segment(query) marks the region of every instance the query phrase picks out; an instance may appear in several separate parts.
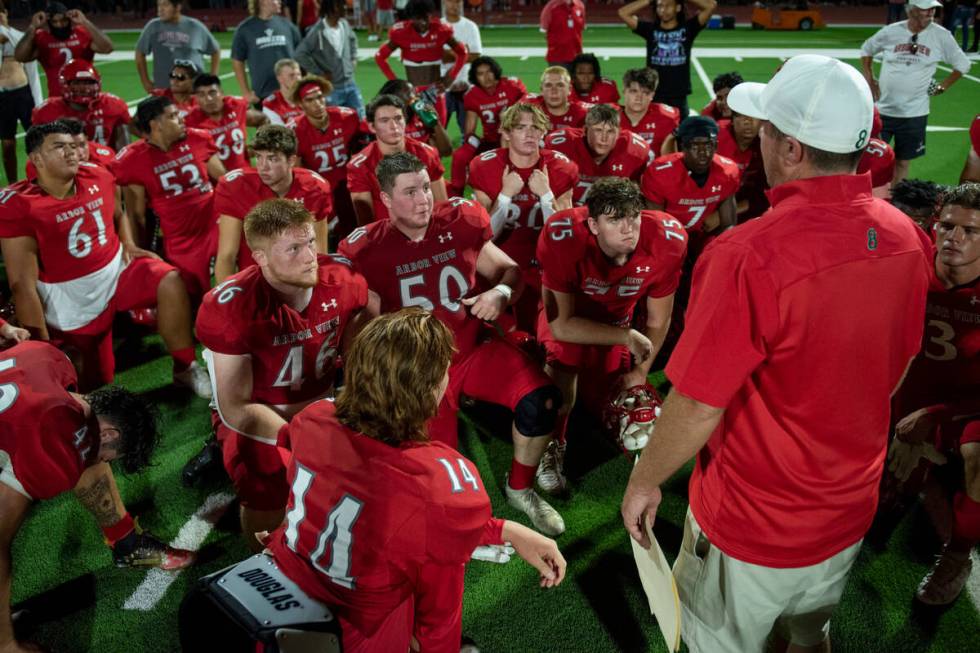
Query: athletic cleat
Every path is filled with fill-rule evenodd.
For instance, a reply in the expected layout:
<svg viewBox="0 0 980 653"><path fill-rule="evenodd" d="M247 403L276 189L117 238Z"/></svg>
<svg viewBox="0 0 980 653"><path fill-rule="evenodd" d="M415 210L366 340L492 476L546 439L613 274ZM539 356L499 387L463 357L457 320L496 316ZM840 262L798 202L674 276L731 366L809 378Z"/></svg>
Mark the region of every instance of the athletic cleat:
<svg viewBox="0 0 980 653"><path fill-rule="evenodd" d="M188 488L201 486L211 478L224 472L222 447L212 435L205 443L201 451L189 460L182 469L181 478L182 484Z"/></svg>
<svg viewBox="0 0 980 653"><path fill-rule="evenodd" d="M189 566L194 562L196 554L191 551L173 548L165 544L150 534L142 531L138 528L118 542L113 549L114 564L119 567L134 567L139 568L154 567L166 570L173 570L182 569Z"/></svg>
<svg viewBox="0 0 980 653"><path fill-rule="evenodd" d="M944 606L953 603L961 592L972 570L972 562L968 553L951 553L947 547L937 559L932 568L922 581L916 592L916 597L918 601L926 605L935 606Z"/></svg>
<svg viewBox="0 0 980 653"><path fill-rule="evenodd" d="M213 395L211 380L206 369L194 360L189 367L182 372L174 373L173 378L175 385L179 385L184 386L192 390L197 396L207 399L211 399Z"/></svg>
<svg viewBox="0 0 980 653"><path fill-rule="evenodd" d="M509 486L509 482L505 480L505 493L509 505L522 512L529 517L533 526L543 534L554 537L562 534L565 530L565 524L560 514L531 488L516 490Z"/></svg>
<svg viewBox="0 0 980 653"><path fill-rule="evenodd" d="M566 443L552 440L548 445L539 464L536 474L536 480L539 487L546 493L550 495L562 495L567 493L567 479L564 473L564 464Z"/></svg>

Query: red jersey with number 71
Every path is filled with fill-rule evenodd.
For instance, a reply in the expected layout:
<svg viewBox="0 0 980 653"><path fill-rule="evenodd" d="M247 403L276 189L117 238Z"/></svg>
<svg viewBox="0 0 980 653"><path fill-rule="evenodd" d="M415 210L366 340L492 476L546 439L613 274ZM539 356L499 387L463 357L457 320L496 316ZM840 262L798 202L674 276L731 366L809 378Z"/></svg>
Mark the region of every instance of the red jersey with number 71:
<svg viewBox="0 0 980 653"><path fill-rule="evenodd" d="M190 111L184 119L187 127L207 130L213 137L218 156L227 171L250 166L246 145L247 141L247 112L250 106L246 99L240 97L224 96L221 116L215 119L207 115L199 106Z"/></svg>
<svg viewBox="0 0 980 653"><path fill-rule="evenodd" d="M601 162L596 162L595 156L589 148L584 130L570 128L549 134L545 140L545 147L561 152L577 165L579 174L573 192L573 203L579 207L584 204L592 184L600 177L611 176L628 178L638 182L651 157L649 146L641 137L625 130L621 131L612 149Z"/></svg>
<svg viewBox="0 0 980 653"><path fill-rule="evenodd" d="M326 179L334 189L346 182L346 166L353 154L352 147L361 133L360 121L356 112L346 107L331 106L326 108L328 119L325 127L320 129L313 125L305 114L290 122L288 126L293 129L296 134L299 146L298 152L302 166L316 172Z"/></svg>
<svg viewBox="0 0 980 653"><path fill-rule="evenodd" d="M684 162L684 152L677 152L657 158L643 174L641 180L641 191L650 202L662 206L664 210L680 220L688 232L699 232L703 230L704 218L717 210L720 204L739 189L740 173L737 165L729 159L716 154L711 162L707 179L703 186L697 186Z"/></svg>

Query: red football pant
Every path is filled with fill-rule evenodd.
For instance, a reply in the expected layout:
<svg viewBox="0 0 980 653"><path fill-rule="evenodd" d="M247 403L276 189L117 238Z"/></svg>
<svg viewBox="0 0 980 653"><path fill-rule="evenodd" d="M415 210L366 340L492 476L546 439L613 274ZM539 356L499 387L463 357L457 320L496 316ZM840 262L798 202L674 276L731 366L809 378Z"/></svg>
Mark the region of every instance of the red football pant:
<svg viewBox="0 0 980 653"><path fill-rule="evenodd" d="M192 303L196 304L211 287L211 276L210 267L211 259L215 252L216 242L216 232L212 231L209 236L199 241L183 241L173 242L165 236L164 241L165 258L178 269L183 279Z"/></svg>
<svg viewBox="0 0 980 653"><path fill-rule="evenodd" d="M285 465L277 447L271 444L266 444L240 434L228 428L225 424L221 422L216 429L216 436L222 446L224 466L232 481L238 497L242 506L256 510L269 511L286 508L289 492Z"/></svg>

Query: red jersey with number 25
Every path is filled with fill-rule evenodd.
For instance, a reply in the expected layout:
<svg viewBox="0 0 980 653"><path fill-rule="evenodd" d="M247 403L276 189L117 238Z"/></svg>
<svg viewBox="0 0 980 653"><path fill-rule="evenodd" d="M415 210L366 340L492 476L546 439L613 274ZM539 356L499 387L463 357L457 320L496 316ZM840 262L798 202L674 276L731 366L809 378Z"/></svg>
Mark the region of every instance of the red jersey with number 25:
<svg viewBox="0 0 980 653"><path fill-rule="evenodd" d="M246 145L247 139L247 112L250 106L246 98L226 96L222 98L223 106L220 117L216 119L210 118L200 107L196 107L187 114L184 120L187 127L207 130L214 140L218 156L227 171L250 166Z"/></svg>
<svg viewBox="0 0 980 653"><path fill-rule="evenodd" d="M665 211L679 219L689 233L700 232L703 228L703 218L714 212L722 202L739 190L740 173L737 165L729 159L716 154L710 165L707 181L701 187L695 183L683 161L683 151L657 158L644 172L641 179L641 191L648 200L663 207Z"/></svg>
<svg viewBox="0 0 980 653"><path fill-rule="evenodd" d="M545 147L562 153L577 165L579 174L573 192L573 203L579 207L584 204L591 186L597 178L608 176L624 177L638 182L651 158L651 152L645 140L635 134L622 130L612 149L602 162L597 163L587 144L587 139L583 130L570 128L549 134L545 140Z"/></svg>
<svg viewBox="0 0 980 653"><path fill-rule="evenodd" d="M370 192L372 196L375 220L385 220L389 219L389 214L380 197L380 186L375 173L376 168L383 157L378 142L374 141L352 158L346 170L348 189L349 193ZM405 145L406 151L416 156L425 166L433 183L443 177L445 170L437 150L426 143L405 137Z"/></svg>
<svg viewBox="0 0 980 653"><path fill-rule="evenodd" d="M87 138L102 145L115 145L111 141L114 132L119 125L127 125L130 121L130 115L126 102L111 93L101 92L91 104L81 109L76 109L70 105L61 97L51 97L33 109L31 119L33 124L43 124L62 118L75 118L83 122Z"/></svg>
<svg viewBox="0 0 980 653"><path fill-rule="evenodd" d="M298 153L303 167L315 171L327 180L333 189L347 182L346 166L352 155L352 146L361 133L360 121L356 112L352 108L331 106L326 108L328 119L326 127L322 130L314 126L304 114L290 122L288 126L292 128L296 134L299 146Z"/></svg>
<svg viewBox="0 0 980 653"><path fill-rule="evenodd" d="M472 111L478 115L482 126L482 138L484 142L496 144L500 142L499 125L499 116L503 110L519 101L527 94L527 90L523 82L517 78L511 77L505 77L500 79L496 87L489 93L477 84L473 86L463 95L463 103L465 111Z"/></svg>
<svg viewBox="0 0 980 653"><path fill-rule="evenodd" d="M649 144L655 156L659 156L664 141L680 123L680 113L677 108L661 103L651 102L646 113L636 124L632 123L624 108L620 106L620 127L640 136Z"/></svg>

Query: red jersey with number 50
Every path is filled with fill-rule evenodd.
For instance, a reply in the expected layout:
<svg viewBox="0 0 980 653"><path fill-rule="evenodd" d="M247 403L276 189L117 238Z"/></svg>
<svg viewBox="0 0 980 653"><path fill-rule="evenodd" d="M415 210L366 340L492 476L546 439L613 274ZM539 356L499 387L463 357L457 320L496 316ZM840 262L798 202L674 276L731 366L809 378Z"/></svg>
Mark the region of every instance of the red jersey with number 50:
<svg viewBox="0 0 980 653"><path fill-rule="evenodd" d="M624 177L638 182L651 158L649 146L641 137L625 130L621 131L612 149L602 162L597 163L588 145L584 130L570 128L549 134L545 140L545 147L562 153L577 165L579 174L573 190L573 203L579 207L584 204L591 186L597 178L608 176Z"/></svg>
<svg viewBox="0 0 980 653"><path fill-rule="evenodd" d="M262 201L279 197L270 187L263 183L257 171L253 169L239 169L228 172L217 184L214 199L214 215L219 218L223 215L242 221L251 209L257 204ZM282 198L297 201L312 213L315 221L329 220L333 210L333 200L329 184L316 173L303 168L293 168L293 181ZM250 249L247 245L243 231L239 246L237 264L240 271L254 263Z"/></svg>
<svg viewBox="0 0 980 653"><path fill-rule="evenodd" d="M288 126L292 128L296 134L299 146L298 152L302 166L321 174L330 184L332 189L346 183L346 166L352 155L352 147L361 134L360 121L356 112L352 108L331 106L326 108L328 119L327 125L322 130L313 125L305 115L296 118Z"/></svg>
<svg viewBox="0 0 980 653"><path fill-rule="evenodd" d="M577 98L581 102L591 104L610 104L617 107L620 98L620 94L617 85L615 81L604 77L595 78L592 88L588 92L584 93L578 91L574 91Z"/></svg>
<svg viewBox="0 0 980 653"><path fill-rule="evenodd" d="M372 196L375 220L388 220L389 214L380 197L380 188L375 171L383 156L377 141L374 141L352 158L347 168L347 188L350 193L370 192ZM416 156L425 166L433 183L443 177L445 170L436 148L405 136L405 150Z"/></svg>
<svg viewBox="0 0 980 653"><path fill-rule="evenodd" d="M218 156L227 171L250 166L247 150L247 112L250 106L246 98L226 96L222 100L223 104L221 115L216 119L209 116L198 106L189 112L185 118L185 125L189 128L196 128L207 130L214 140Z"/></svg>
<svg viewBox="0 0 980 653"><path fill-rule="evenodd" d="M419 306L431 311L453 330L456 338L457 360L475 347L482 324L460 300L472 294L476 286L476 263L485 243L492 239L489 215L477 202L460 198L453 198L435 206L426 234L420 241L411 241L389 220L379 221L353 231L339 246L338 251L352 261L355 270L364 275L370 288L380 296L382 312L387 313L411 306Z"/></svg>
<svg viewBox="0 0 980 653"><path fill-rule="evenodd" d="M559 116L551 113L544 101L543 97L539 95L529 95L525 101L538 107L550 121L549 132L569 127L579 128L584 127L585 117L591 105L586 103L578 102L573 95L569 100L569 107L565 114Z"/></svg>
<svg viewBox="0 0 980 653"><path fill-rule="evenodd" d="M252 362L252 401L272 406L289 406L322 397L333 387L338 353L343 332L351 316L367 304L367 284L362 276L353 272L345 260L321 254L319 258L319 278L307 307L299 312L283 302L265 279L259 266L252 266L230 277L206 294L196 319L196 333L200 342L212 352L231 355L250 355Z"/></svg>
<svg viewBox="0 0 980 653"><path fill-rule="evenodd" d="M645 115L634 124L627 115L624 107L620 107L620 128L630 131L644 139L650 146L655 155L659 157L664 140L680 123L680 113L677 108L661 103L651 102Z"/></svg>
<svg viewBox="0 0 980 653"><path fill-rule="evenodd" d="M595 235L588 228L588 207L578 207L556 213L548 219L537 247L537 257L542 275L542 285L554 291L575 295L575 315L618 327L628 325L637 302L644 297L660 298L673 294L678 286L687 246L686 233L678 220L662 211L641 211L640 237L635 251L623 266L612 265L600 248Z"/></svg>
<svg viewBox="0 0 980 653"><path fill-rule="evenodd" d="M722 202L739 190L740 173L737 165L729 159L716 154L711 162L707 179L703 186L698 186L692 178L683 161L684 152L677 152L657 158L643 174L641 180L641 191L648 200L663 207L669 213L680 220L688 232L700 232L703 228L703 218L715 211Z"/></svg>
<svg viewBox="0 0 980 653"><path fill-rule="evenodd" d="M876 188L891 183L894 174L895 164L895 152L887 143L873 137L869 142L859 161L856 172L859 175L870 171L872 179L872 187Z"/></svg>
<svg viewBox="0 0 980 653"><path fill-rule="evenodd" d="M434 15L430 20L429 27L423 35L417 32L411 21L401 21L396 23L389 29L388 40L392 46L396 46L401 49L401 57L403 61L421 64L441 63L443 50L446 43L454 37L453 27Z"/></svg>
<svg viewBox="0 0 980 653"><path fill-rule="evenodd" d="M37 61L44 70L47 80L48 98L64 95L60 77L60 71L66 64L75 59L81 59L92 62L95 54L91 46L92 38L88 30L79 24L71 27L71 33L68 39L59 39L46 29L37 29L34 34L34 43L37 54Z"/></svg>
<svg viewBox="0 0 980 653"><path fill-rule="evenodd" d="M111 141L117 126L130 124L130 116L128 107L122 99L110 93L101 92L91 104L80 109L75 109L61 97L51 97L33 109L31 119L33 124L43 124L62 118L75 118L83 122L87 138L102 145L114 145Z"/></svg>
<svg viewBox="0 0 980 653"><path fill-rule="evenodd" d="M503 77L492 91L488 92L477 84L473 86L463 95L463 105L465 110L474 112L478 115L482 126L482 142L497 144L500 140L499 128L500 114L505 109L521 100L528 93L523 81L513 77Z"/></svg>
<svg viewBox="0 0 980 653"><path fill-rule="evenodd" d="M509 167L520 175L524 182L522 189L513 197L507 222L510 226L506 227L497 244L522 267L532 265L539 233L544 221L538 197L532 192L526 183L535 169L547 170L551 190L556 199L572 189L578 177L578 167L563 154L549 149L542 149L537 164L528 168L516 168L510 162L507 148L499 148L482 154L471 162L469 168L469 178L471 187L486 194L493 203L502 190L502 178L505 168Z"/></svg>

